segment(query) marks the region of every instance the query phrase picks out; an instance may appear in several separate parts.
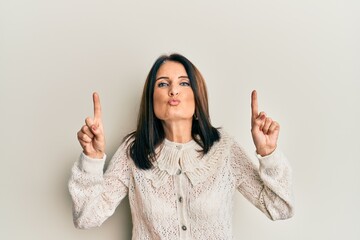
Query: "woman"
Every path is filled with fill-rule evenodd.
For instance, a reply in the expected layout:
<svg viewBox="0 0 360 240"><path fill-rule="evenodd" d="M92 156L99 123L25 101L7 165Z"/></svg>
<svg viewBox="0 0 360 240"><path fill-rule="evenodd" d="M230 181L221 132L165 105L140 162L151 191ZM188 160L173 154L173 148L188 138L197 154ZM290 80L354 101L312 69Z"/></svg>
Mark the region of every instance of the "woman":
<svg viewBox="0 0 360 240"><path fill-rule="evenodd" d="M235 190L239 191L253 204L272 220L290 218L293 213L293 206L291 188L291 173L290 168L283 154L276 148L279 131L279 124L270 118L263 112L258 113L257 93L252 91L252 135L260 165L259 169L253 166L250 159L236 142L222 130L214 128L210 123L207 94L204 80L197 68L186 58L178 54L159 57L152 67L147 77L143 92L136 131L128 135L111 160L107 169L103 175L103 168L105 160L105 140L102 122L99 96L94 92L94 118L86 118L86 123L78 133L78 139L83 149L80 159L75 163L69 183L69 189L73 199L74 207L73 211L75 227L88 228L101 225L113 213L120 202L128 193L131 209L133 226L133 239L232 239L232 201Z"/></svg>

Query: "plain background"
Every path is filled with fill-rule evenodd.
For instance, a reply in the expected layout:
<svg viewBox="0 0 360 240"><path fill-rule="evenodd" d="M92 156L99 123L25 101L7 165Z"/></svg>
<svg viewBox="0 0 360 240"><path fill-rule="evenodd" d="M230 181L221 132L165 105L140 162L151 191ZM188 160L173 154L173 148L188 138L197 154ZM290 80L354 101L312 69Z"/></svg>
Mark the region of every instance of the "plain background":
<svg viewBox="0 0 360 240"><path fill-rule="evenodd" d="M178 52L188 57L202 72L207 82L210 99L210 108L213 126L221 126L235 137L253 157L254 148L250 134L250 94L252 89L258 89L259 108L281 123L279 146L287 156L294 170L294 189L296 200L296 215L290 220L272 222L239 194L235 198L234 225L235 239L302 239L360 239L359 219L360 207L359 121L360 59L360 2L356 0L274 1L261 0L255 1L192 1L154 0L150 1L122 0L70 0L60 1L38 0L1 0L0 7L0 87L1 208L0 239L62 239L90 240L95 239L126 240L131 238L131 217L127 198L122 202L113 216L99 228L84 231L75 229L72 222L71 201L67 188L71 167L82 151L75 136L86 117L93 114L91 93L96 90L100 94L107 141L107 155L112 156L125 134L134 129L144 80L155 59L162 54Z"/></svg>

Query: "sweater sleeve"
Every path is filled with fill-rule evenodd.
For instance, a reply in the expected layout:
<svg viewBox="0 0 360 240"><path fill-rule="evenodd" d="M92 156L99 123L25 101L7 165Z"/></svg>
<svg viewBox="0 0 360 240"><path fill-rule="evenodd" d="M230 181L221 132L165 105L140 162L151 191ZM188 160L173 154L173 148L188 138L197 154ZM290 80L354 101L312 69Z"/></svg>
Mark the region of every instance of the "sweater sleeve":
<svg viewBox="0 0 360 240"><path fill-rule="evenodd" d="M68 183L69 191L73 201L73 218L75 227L84 229L99 226L109 217L113 214L116 208L124 197L127 196L130 176L130 170L128 164L129 159L127 157L125 144L122 144L112 158L109 163L107 170L103 173L106 155L103 159L93 159L88 157L82 153L78 161L76 161L72 168L71 176Z"/></svg>
<svg viewBox="0 0 360 240"><path fill-rule="evenodd" d="M235 141L231 148L232 167L234 171L236 186L239 192L268 217L273 220L286 219L292 217L294 212L293 201L291 173L291 168L284 154L277 149L270 155L263 157L257 156L259 161L259 167L253 163L242 148Z"/></svg>

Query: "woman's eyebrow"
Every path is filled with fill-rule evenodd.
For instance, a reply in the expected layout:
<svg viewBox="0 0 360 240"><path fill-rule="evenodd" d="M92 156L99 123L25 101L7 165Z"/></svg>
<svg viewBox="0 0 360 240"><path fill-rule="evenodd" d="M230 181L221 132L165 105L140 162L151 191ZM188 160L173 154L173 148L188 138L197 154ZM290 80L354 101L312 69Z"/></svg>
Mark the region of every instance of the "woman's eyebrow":
<svg viewBox="0 0 360 240"><path fill-rule="evenodd" d="M160 80L161 79L169 80L170 78L169 77L161 76L157 78L156 81ZM185 79L189 79L189 77L187 76L180 76L177 78L181 79L184 78Z"/></svg>
<svg viewBox="0 0 360 240"><path fill-rule="evenodd" d="M170 77L160 76L162 77L158 77L156 80L156 81L161 79L165 79L168 80L169 78Z"/></svg>

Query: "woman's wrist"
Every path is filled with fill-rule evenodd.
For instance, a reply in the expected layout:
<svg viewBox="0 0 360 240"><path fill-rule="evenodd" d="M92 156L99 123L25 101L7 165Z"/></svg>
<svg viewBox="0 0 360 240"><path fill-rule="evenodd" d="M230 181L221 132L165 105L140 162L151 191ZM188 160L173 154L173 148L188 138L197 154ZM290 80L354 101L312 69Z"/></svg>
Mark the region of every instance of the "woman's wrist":
<svg viewBox="0 0 360 240"><path fill-rule="evenodd" d="M83 151L84 154L88 157L94 159L103 159L103 158L105 154L104 152L86 153L88 152Z"/></svg>
<svg viewBox="0 0 360 240"><path fill-rule="evenodd" d="M273 148L268 148L258 149L256 150L256 154L261 155L259 156L264 157L271 154L275 151L276 147L276 146Z"/></svg>

